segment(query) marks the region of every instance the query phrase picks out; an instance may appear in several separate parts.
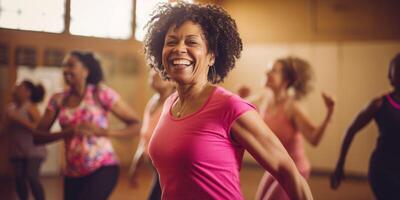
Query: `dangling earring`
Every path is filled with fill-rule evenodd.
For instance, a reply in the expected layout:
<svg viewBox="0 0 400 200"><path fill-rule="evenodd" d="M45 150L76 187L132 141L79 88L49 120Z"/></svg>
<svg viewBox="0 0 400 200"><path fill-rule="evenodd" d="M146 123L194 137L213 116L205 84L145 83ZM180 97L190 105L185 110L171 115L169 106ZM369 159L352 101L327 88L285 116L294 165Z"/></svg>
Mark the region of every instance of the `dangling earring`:
<svg viewBox="0 0 400 200"><path fill-rule="evenodd" d="M164 81L165 80L169 80L168 74L167 73L165 69L163 68L164 69L160 70L161 75Z"/></svg>
<svg viewBox="0 0 400 200"><path fill-rule="evenodd" d="M212 80L213 83L216 82L217 77L216 68L215 70L215 65L211 65L213 66L210 66L211 70Z"/></svg>

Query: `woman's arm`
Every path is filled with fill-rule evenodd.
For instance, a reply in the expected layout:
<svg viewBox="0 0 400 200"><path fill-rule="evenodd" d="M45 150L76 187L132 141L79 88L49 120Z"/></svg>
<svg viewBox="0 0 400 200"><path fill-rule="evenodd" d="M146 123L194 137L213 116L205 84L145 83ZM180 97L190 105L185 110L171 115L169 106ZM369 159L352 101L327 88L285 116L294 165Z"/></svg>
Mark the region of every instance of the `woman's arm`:
<svg viewBox="0 0 400 200"><path fill-rule="evenodd" d="M59 132L51 133L49 131L51 127L55 121L57 117L57 113L55 110L47 109L46 110L44 114L40 120L38 125L35 131L34 132L34 143L37 144L44 144L52 142L69 137L76 132L74 127L66 128Z"/></svg>
<svg viewBox="0 0 400 200"><path fill-rule="evenodd" d="M145 158L144 147L145 149L143 142L140 142L138 146L129 169L129 181L131 185L131 186L136 187L139 185L138 182L139 168L144 164Z"/></svg>
<svg viewBox="0 0 400 200"><path fill-rule="evenodd" d="M142 137L138 145L129 170L129 177L130 175L129 181L132 187L136 187L139 185L138 182L139 168L143 165L145 161L148 156L145 152L146 144L146 139ZM143 118L142 126L140 132L146 134L149 130L150 129L154 129L154 127L148 127L151 125L149 119L154 112L158 105L160 98L159 94L158 93L154 95L153 95L147 103L144 111Z"/></svg>
<svg viewBox="0 0 400 200"><path fill-rule="evenodd" d="M123 129L113 130L106 128L101 128L97 125L93 123L82 123L79 128L84 132L88 134L94 134L99 136L122 137L132 136L140 133L141 123L137 114L123 101L119 98L113 105L110 110L117 118L124 122L127 126Z"/></svg>
<svg viewBox="0 0 400 200"><path fill-rule="evenodd" d="M35 129L40 119L40 114L36 106L32 105L28 108L27 112L29 119L22 118L22 117L18 115L14 112L10 110L7 111L7 115L8 119L17 124L31 131Z"/></svg>
<svg viewBox="0 0 400 200"><path fill-rule="evenodd" d="M378 98L373 100L369 103L367 107L360 111L347 130L342 145L339 158L334 172L331 177L331 188L335 189L339 187L341 181L344 177L344 173L343 170L347 153L355 135L357 133L363 128L375 117L376 113L380 108L382 104L382 98Z"/></svg>
<svg viewBox="0 0 400 200"><path fill-rule="evenodd" d="M279 140L266 125L256 111L248 111L240 116L232 125L232 132L234 139L246 149L258 162L261 166L272 174L279 182L283 187L291 199L312 199L312 195L310 189L305 180L298 171L294 163Z"/></svg>
<svg viewBox="0 0 400 200"><path fill-rule="evenodd" d="M332 97L324 93L322 93L322 97L324 101L325 105L327 109L327 112L324 119L320 125L316 126L305 113L302 109L300 105L297 103L293 103L293 116L294 122L296 126L301 132L304 136L313 146L317 146L320 142L323 135L324 134L327 127L331 120L331 119L334 109L335 102Z"/></svg>

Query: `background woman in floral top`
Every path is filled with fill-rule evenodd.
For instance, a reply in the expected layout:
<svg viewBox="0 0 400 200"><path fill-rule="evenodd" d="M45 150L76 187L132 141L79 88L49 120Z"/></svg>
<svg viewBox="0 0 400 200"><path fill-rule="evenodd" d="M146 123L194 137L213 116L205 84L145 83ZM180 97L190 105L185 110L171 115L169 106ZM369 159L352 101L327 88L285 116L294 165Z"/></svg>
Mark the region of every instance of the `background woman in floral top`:
<svg viewBox="0 0 400 200"><path fill-rule="evenodd" d="M35 143L46 143L62 139L64 139L65 147L65 156L66 160L64 184L64 199L69 200L88 200L92 199L99 200L108 198L116 184L119 172L118 161L109 137L118 136L128 136L139 132L140 124L138 116L123 102L115 91L101 83L103 79L103 74L99 63L92 53L73 51L66 58L63 65L64 74L64 78L69 88L63 92L53 95L50 100L44 115L39 123L38 130L44 131L48 131L57 118L63 130L70 130L54 134L38 134L35 138ZM108 119L107 115L109 111L126 124L126 128L119 130L112 130L108 129Z"/></svg>

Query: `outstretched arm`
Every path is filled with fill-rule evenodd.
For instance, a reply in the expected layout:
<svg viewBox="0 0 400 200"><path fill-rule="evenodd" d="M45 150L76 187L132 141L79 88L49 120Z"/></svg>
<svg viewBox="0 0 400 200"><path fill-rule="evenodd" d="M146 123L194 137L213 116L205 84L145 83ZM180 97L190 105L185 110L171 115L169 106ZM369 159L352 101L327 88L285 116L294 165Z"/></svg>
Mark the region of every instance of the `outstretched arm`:
<svg viewBox="0 0 400 200"><path fill-rule="evenodd" d="M312 199L312 195L310 189L305 180L298 171L294 163L279 140L266 125L256 111L248 111L240 116L232 125L232 132L234 139L246 149L258 162L261 166L272 174L279 182L283 187L291 199Z"/></svg>
<svg viewBox="0 0 400 200"><path fill-rule="evenodd" d="M295 124L304 136L313 146L317 146L320 142L323 135L324 134L327 127L331 120L331 119L334 109L335 102L332 97L324 93L322 93L322 97L324 101L325 105L327 109L327 112L324 119L320 125L318 126L317 127L305 113L302 109L299 104L295 103L293 105L293 117Z"/></svg>
<svg viewBox="0 0 400 200"><path fill-rule="evenodd" d="M75 131L76 133L75 128L69 127L71 128L64 129L60 132L50 133L49 131L51 127L55 121L57 115L56 111L47 108L44 114L40 120L36 130L34 130L34 143L37 144L45 144L53 142L71 136Z"/></svg>
<svg viewBox="0 0 400 200"><path fill-rule="evenodd" d="M331 177L331 188L335 189L339 187L341 181L344 177L343 167L345 163L345 159L348 152L350 146L356 133L357 133L363 128L374 118L382 103L382 98L377 98L370 102L368 106L359 112L347 130L342 145L339 158L334 172Z"/></svg>

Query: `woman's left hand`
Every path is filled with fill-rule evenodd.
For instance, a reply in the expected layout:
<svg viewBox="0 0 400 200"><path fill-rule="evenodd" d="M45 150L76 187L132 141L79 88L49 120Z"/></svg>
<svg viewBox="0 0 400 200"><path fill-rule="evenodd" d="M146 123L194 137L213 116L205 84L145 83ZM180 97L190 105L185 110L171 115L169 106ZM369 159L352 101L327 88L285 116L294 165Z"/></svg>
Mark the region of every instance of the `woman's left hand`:
<svg viewBox="0 0 400 200"><path fill-rule="evenodd" d="M333 111L335 105L335 101L332 96L324 92L322 92L321 95L325 104L325 105L329 111Z"/></svg>

